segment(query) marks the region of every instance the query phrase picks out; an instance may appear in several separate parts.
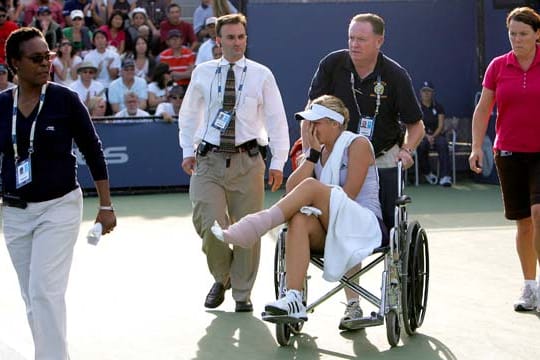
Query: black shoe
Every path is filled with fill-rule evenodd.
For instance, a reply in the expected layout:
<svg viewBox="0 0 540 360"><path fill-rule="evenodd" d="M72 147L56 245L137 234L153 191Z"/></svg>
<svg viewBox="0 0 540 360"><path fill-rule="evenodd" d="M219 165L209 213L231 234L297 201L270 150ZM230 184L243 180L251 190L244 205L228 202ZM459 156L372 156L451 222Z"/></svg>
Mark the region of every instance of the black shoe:
<svg viewBox="0 0 540 360"><path fill-rule="evenodd" d="M230 288L230 281L225 285L219 282L215 282L206 297L204 305L207 308L215 308L219 306L223 303L224 299L225 291Z"/></svg>
<svg viewBox="0 0 540 360"><path fill-rule="evenodd" d="M252 312L253 310L253 306L250 300L246 300L248 301L236 301L235 312Z"/></svg>

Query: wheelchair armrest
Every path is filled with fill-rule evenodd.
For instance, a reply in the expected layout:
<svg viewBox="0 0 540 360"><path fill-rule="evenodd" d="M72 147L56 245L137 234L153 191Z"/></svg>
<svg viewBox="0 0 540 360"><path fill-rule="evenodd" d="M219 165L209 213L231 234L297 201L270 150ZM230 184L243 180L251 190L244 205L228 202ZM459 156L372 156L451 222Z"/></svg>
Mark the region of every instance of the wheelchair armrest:
<svg viewBox="0 0 540 360"><path fill-rule="evenodd" d="M402 195L396 200L395 205L398 206L403 206L407 204L411 203L412 199L411 198L409 195Z"/></svg>

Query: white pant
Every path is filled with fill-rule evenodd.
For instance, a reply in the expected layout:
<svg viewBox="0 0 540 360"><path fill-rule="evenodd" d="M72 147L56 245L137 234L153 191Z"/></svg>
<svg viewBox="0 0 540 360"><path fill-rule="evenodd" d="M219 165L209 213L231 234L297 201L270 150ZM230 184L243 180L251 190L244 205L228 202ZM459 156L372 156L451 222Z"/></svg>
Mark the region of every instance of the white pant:
<svg viewBox="0 0 540 360"><path fill-rule="evenodd" d="M22 295L26 305L27 315L34 341L36 360L65 360L69 358L66 337L66 315L65 296L75 243L77 239L82 217L82 193L79 188L59 198L43 202L29 203L26 209L3 207L3 231L9 253L18 277Z"/></svg>

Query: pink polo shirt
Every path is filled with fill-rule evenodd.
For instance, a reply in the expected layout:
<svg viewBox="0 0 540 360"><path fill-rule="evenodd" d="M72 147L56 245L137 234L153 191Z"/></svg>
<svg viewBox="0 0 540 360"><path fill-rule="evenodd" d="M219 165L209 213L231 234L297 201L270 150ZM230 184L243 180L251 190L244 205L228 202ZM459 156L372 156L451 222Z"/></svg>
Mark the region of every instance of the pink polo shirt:
<svg viewBox="0 0 540 360"><path fill-rule="evenodd" d="M483 83L484 87L495 92L495 97L498 113L496 124L496 136L494 144L494 149L518 152L540 152L540 46L537 45L535 58L527 71L522 70L512 50L504 55L494 58L488 66Z"/></svg>

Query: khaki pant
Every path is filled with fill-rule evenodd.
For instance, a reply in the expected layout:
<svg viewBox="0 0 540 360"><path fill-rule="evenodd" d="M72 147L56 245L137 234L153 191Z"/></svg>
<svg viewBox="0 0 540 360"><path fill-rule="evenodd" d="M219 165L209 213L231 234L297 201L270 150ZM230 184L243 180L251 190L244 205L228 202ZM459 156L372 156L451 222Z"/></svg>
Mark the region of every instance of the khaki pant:
<svg viewBox="0 0 540 360"><path fill-rule="evenodd" d="M59 198L43 202L29 203L26 209L3 207L3 229L8 251L17 274L22 295L26 306L27 316L34 340L36 360L68 360L66 333L66 313L65 296L73 254L73 249L77 239L82 215L82 194L79 188Z"/></svg>
<svg viewBox="0 0 540 360"><path fill-rule="evenodd" d="M198 156L196 171L190 182L190 199L193 205L193 223L197 232L203 241L202 248L207 257L207 262L210 272L217 282L225 283L230 277L232 288L232 293L234 301L244 301L250 298L252 288L257 274L260 255L260 242L256 243L252 248L248 249L228 245L216 239L211 232L210 228L216 219L223 226L234 222L246 215L262 209L264 197L264 180L265 164L260 155L250 157L247 152L231 154L214 152L210 152L205 156Z"/></svg>

